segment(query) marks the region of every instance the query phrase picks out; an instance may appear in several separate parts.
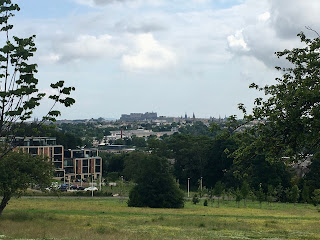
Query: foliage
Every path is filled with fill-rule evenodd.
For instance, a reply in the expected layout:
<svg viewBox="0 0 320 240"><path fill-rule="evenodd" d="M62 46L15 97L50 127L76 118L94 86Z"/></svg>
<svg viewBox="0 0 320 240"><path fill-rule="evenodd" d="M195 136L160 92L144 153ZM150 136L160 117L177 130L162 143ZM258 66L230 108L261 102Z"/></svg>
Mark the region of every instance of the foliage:
<svg viewBox="0 0 320 240"><path fill-rule="evenodd" d="M21 10L17 4L12 4L11 0L5 0L0 2L0 32L5 43L0 49L0 77L1 81L0 102L0 136L6 138L10 144L15 135L13 129L13 125L22 123L31 118L34 109L40 105L40 101L45 97L45 93L40 93L37 87L38 79L34 76L37 72L37 64L31 63L31 59L37 50L34 43L35 35L27 38L20 38L15 36L11 37L10 33L14 26L9 23L10 18L14 16L13 12ZM71 106L76 101L68 96L71 92L75 90L74 87L64 87L64 82L62 80L50 85L54 93L47 97L53 101L53 105L47 114L43 117L42 121L55 121L55 118L60 115L59 111L53 109L57 102L67 107ZM8 145L10 151L12 146Z"/></svg>
<svg viewBox="0 0 320 240"><path fill-rule="evenodd" d="M2 200L0 206L0 216L4 209L11 198L16 194L18 194L26 190L31 184L35 184L42 188L50 186L51 182L52 174L52 166L48 160L43 158L39 156L33 156L20 152L10 152L3 156L0 162L0 195L2 196Z"/></svg>
<svg viewBox="0 0 320 240"><path fill-rule="evenodd" d="M275 192L273 187L272 185L268 185L267 197L267 201L269 204L273 201L274 197L274 192Z"/></svg>
<svg viewBox="0 0 320 240"><path fill-rule="evenodd" d="M242 198L244 199L244 203L246 206L246 200L249 194L250 190L249 186L247 181L245 180L242 185L241 188L241 192Z"/></svg>
<svg viewBox="0 0 320 240"><path fill-rule="evenodd" d="M296 203L299 198L300 193L299 189L297 185L293 185L289 192L288 197L289 201L293 203Z"/></svg>
<svg viewBox="0 0 320 240"><path fill-rule="evenodd" d="M43 124L39 125L39 123L35 122L31 122L33 123L22 123L13 125L13 132L14 130L16 136L21 137L29 136L38 137L46 136L49 137L55 137L58 145L63 145L65 149L74 149L78 147L82 146L82 140L78 137L76 136L72 133L60 131L56 126L52 124L48 125Z"/></svg>
<svg viewBox="0 0 320 240"><path fill-rule="evenodd" d="M224 188L224 187L221 181L219 181L215 184L214 189L214 195L218 197L218 208L220 204L220 198L223 192Z"/></svg>
<svg viewBox="0 0 320 240"><path fill-rule="evenodd" d="M145 166L144 165L148 156L148 154L141 152L136 151L126 155L121 155L126 157L122 160L124 160L124 168L122 173L126 180L132 180L135 182L137 182L137 180L139 177Z"/></svg>
<svg viewBox="0 0 320 240"><path fill-rule="evenodd" d="M320 201L320 189L315 189L313 192L312 197L312 201L315 206L319 205Z"/></svg>
<svg viewBox="0 0 320 240"><path fill-rule="evenodd" d="M103 166L103 176L106 177L107 175L108 174L112 172L117 173L118 177L121 173L122 174L124 168L124 164L125 158L129 155L125 154L114 154L102 152L100 152L99 155L102 159Z"/></svg>
<svg viewBox="0 0 320 240"><path fill-rule="evenodd" d="M257 200L258 200L260 204L260 209L261 207L262 202L265 200L265 195L262 188L261 183L258 190L256 193Z"/></svg>
<svg viewBox="0 0 320 240"><path fill-rule="evenodd" d="M309 188L306 184L306 182L304 182L301 193L301 199L303 203L306 203L310 201L310 193Z"/></svg>
<svg viewBox="0 0 320 240"><path fill-rule="evenodd" d="M200 199L197 194L194 194L192 199L192 203L196 205L196 204L200 202Z"/></svg>
<svg viewBox="0 0 320 240"><path fill-rule="evenodd" d="M320 73L319 61L320 57L320 38L308 39L302 32L298 34L304 47L300 48L295 48L275 53L280 58L284 56L289 63L289 67L275 67L282 72L282 77L276 78L276 83L270 86L260 87L253 83L250 87L263 91L268 99L257 98L253 110L253 114L246 116L248 120L256 119L260 121L256 129L259 133L259 142L265 148L264 152L268 154L268 158L294 157L294 160L303 159L306 154L312 153L319 148L320 138L318 133L320 124L319 120L320 112L320 87L319 83ZM244 109L241 103L239 108Z"/></svg>
<svg viewBox="0 0 320 240"><path fill-rule="evenodd" d="M0 162L1 170L0 193L3 197L0 206L0 215L14 193L25 190L30 183L46 184L51 176L50 168L48 163L38 157L33 157L19 153L11 152L15 147L13 141L17 135L17 131L22 127L23 123L31 118L34 110L39 106L41 101L47 94L39 92L38 86L38 79L34 76L37 72L37 65L30 61L37 49L34 42L35 35L27 38L20 38L16 36L11 37L10 33L14 26L9 22L16 11L20 10L19 5L11 3L11 0L2 0L0 3L0 35L4 43L0 50L0 135L2 143L0 154ZM73 105L76 101L68 95L76 89L73 87L64 87L64 81L61 80L56 83L52 83L50 86L54 93L47 98L53 101L52 106L47 113L41 120L38 126L47 121L55 121L61 112L54 109L56 104L61 104L66 107Z"/></svg>
<svg viewBox="0 0 320 240"><path fill-rule="evenodd" d="M309 171L306 173L305 180L307 184L310 188L310 192L313 192L314 189L320 189L320 180L319 182L320 176L320 152L316 152L313 156L312 158L312 162L310 166L308 166Z"/></svg>
<svg viewBox="0 0 320 240"><path fill-rule="evenodd" d="M238 187L235 192L235 199L238 205L238 208L240 206L240 202L242 198L242 195L240 190L239 189Z"/></svg>
<svg viewBox="0 0 320 240"><path fill-rule="evenodd" d="M133 207L140 207L163 208L183 208L184 204L183 193L179 188L170 172L169 167L168 160L164 158L161 158L155 155L148 155L141 160L142 165L141 166L139 175L136 176L136 181L137 185L131 190L129 195L128 206Z"/></svg>
<svg viewBox="0 0 320 240"><path fill-rule="evenodd" d="M208 127L203 123L199 121L197 121L190 125L184 126L179 128L179 132L185 135L198 136L214 136L214 132L213 134Z"/></svg>

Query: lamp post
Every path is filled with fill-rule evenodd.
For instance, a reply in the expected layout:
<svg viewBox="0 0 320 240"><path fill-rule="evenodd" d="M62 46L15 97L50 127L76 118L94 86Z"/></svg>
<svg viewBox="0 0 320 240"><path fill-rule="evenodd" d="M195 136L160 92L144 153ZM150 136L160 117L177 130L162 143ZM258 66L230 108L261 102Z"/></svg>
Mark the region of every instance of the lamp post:
<svg viewBox="0 0 320 240"><path fill-rule="evenodd" d="M190 197L190 178L188 176L188 190L187 188L188 193L188 197Z"/></svg>
<svg viewBox="0 0 320 240"><path fill-rule="evenodd" d="M92 185L91 183L92 191L92 198L94 196L93 185L93 173L92 175L92 180L91 178Z"/></svg>
<svg viewBox="0 0 320 240"><path fill-rule="evenodd" d="M201 177L200 182L200 189L202 192L202 187L203 177Z"/></svg>
<svg viewBox="0 0 320 240"><path fill-rule="evenodd" d="M120 194L122 196L124 189L123 191L124 185L123 187L124 182L124 178L125 177L121 176L121 181Z"/></svg>

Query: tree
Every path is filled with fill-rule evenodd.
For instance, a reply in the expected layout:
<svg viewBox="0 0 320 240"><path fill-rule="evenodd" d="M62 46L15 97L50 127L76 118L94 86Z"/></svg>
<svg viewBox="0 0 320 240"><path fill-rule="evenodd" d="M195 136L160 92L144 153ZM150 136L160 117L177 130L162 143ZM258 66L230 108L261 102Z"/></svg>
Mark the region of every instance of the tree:
<svg viewBox="0 0 320 240"><path fill-rule="evenodd" d="M240 205L240 202L242 198L241 192L238 187L235 192L235 199L237 203L239 209Z"/></svg>
<svg viewBox="0 0 320 240"><path fill-rule="evenodd" d="M250 190L249 186L247 181L245 180L242 185L241 188L241 193L244 200L244 204L246 207L246 200L249 194Z"/></svg>
<svg viewBox="0 0 320 240"><path fill-rule="evenodd" d="M221 181L219 181L215 184L214 191L214 195L218 197L218 208L219 206L219 201L221 196L224 189L224 187Z"/></svg>
<svg viewBox="0 0 320 240"><path fill-rule="evenodd" d="M7 205L10 199L15 195L20 193L24 191L32 184L37 184L42 189L50 185L52 177L52 164L46 159L42 157L38 156L33 156L20 152L14 152L12 151L2 157L0 163L0 195L2 196L2 200L0 204L0 216Z"/></svg>
<svg viewBox="0 0 320 240"><path fill-rule="evenodd" d="M275 192L273 187L272 185L268 185L267 192L267 201L271 206L271 202L273 201L274 192Z"/></svg>
<svg viewBox="0 0 320 240"><path fill-rule="evenodd" d="M320 202L320 189L315 189L313 192L312 201L315 206L319 206L318 205Z"/></svg>
<svg viewBox="0 0 320 240"><path fill-rule="evenodd" d="M5 145L0 157L12 150L15 146L12 145L17 127L13 128L14 125L19 125L32 117L33 110L40 105L40 101L45 97L45 93L41 93L37 87L38 79L34 76L37 72L37 64L31 63L31 58L37 50L34 43L35 35L27 38L20 38L15 36L11 37L9 32L14 28L9 22L10 18L14 16L13 12L21 10L17 4L12 4L11 0L2 0L0 3L0 33L1 39L5 40L5 44L0 49L0 78L1 82L0 91L0 137L5 138L7 145ZM67 107L71 106L76 101L68 96L76 88L72 87L64 87L64 82L62 80L50 85L55 93L47 97L53 101L52 106L46 115L43 117L41 122L46 121L55 121L55 118L59 116L60 112L54 109L55 105L59 103Z"/></svg>
<svg viewBox="0 0 320 240"><path fill-rule="evenodd" d="M140 207L163 208L183 208L184 206L183 192L179 188L172 175L169 170L168 160L164 158L161 158L155 155L148 155L142 160L142 164L140 169L140 173L137 177L136 181L137 185L133 187L129 194L128 207Z"/></svg>
<svg viewBox="0 0 320 240"><path fill-rule="evenodd" d="M261 184L260 183L259 189L256 193L257 200L259 201L260 207L260 208L262 207L262 203L265 199L265 195L262 188Z"/></svg>
<svg viewBox="0 0 320 240"><path fill-rule="evenodd" d="M192 203L195 205L200 202L200 199L197 194L194 194L192 199Z"/></svg>
<svg viewBox="0 0 320 240"><path fill-rule="evenodd" d="M284 56L289 63L289 67L275 67L282 72L282 77L276 78L276 83L270 86L260 87L256 84L251 84L250 87L264 92L268 99L257 98L253 110L253 114L246 116L248 121L255 119L260 121L256 129L259 134L259 143L263 145L268 155L268 159L276 159L285 156L297 160L303 158L307 154L313 153L319 149L320 143L320 137L318 133L320 126L320 86L319 82L320 78L320 36L309 40L302 31L298 35L305 47L286 50L275 54L280 58ZM246 114L243 104L239 104L239 108Z"/></svg>
<svg viewBox="0 0 320 240"><path fill-rule="evenodd" d="M300 192L298 187L297 185L293 185L290 191L289 192L289 198L290 202L295 203L296 203L299 198L299 194L300 196L299 192Z"/></svg>
<svg viewBox="0 0 320 240"><path fill-rule="evenodd" d="M11 151L15 148L14 142L17 132L24 122L32 117L33 111L40 105L40 101L45 97L45 93L40 93L37 85L39 80L34 76L37 72L37 65L31 62L31 58L37 50L34 43L35 35L27 38L11 37L10 32L14 27L8 22L14 15L13 13L20 10L18 4L12 4L11 0L0 0L0 37L5 43L0 49L0 136L2 141L2 145L0 151L0 163L1 169L0 194L3 196L1 204L0 211L2 212L10 199L16 191L23 191L31 183L37 183L42 184L47 183L50 175L47 166L41 158L25 155ZM47 114L43 117L38 125L46 121L55 121L55 118L59 116L60 112L54 109L57 104L61 104L67 107L71 106L75 101L74 99L69 97L70 93L76 89L73 87L64 87L64 80L50 85L55 93L47 97L54 101Z"/></svg>

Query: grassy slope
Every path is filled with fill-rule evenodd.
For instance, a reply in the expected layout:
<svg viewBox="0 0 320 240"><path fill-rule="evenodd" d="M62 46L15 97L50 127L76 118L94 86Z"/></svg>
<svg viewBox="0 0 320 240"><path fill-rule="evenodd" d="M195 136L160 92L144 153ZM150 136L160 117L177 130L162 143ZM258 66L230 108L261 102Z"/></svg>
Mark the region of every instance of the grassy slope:
<svg viewBox="0 0 320 240"><path fill-rule="evenodd" d="M265 203L261 210L258 203L248 203L246 207L237 208L235 202L226 202L218 208L212 207L197 206L187 203L185 209L165 209L131 208L126 207L126 202L115 199L34 199L20 199L12 200L0 220L0 235L10 236L11 238L68 239L229 239L233 238L238 239L320 239L320 214L313 206L300 204L295 205L277 203L270 206Z"/></svg>

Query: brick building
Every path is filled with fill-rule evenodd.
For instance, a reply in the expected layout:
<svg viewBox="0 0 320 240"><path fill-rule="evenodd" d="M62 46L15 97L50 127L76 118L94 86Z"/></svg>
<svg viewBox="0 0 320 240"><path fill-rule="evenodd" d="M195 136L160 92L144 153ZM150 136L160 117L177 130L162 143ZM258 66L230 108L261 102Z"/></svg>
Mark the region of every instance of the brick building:
<svg viewBox="0 0 320 240"><path fill-rule="evenodd" d="M70 150L72 149L65 150L63 146L56 144L56 139L51 137L16 137L14 141L14 145L18 147L15 149L22 149L23 152L28 153L32 155L42 155L46 157L51 161L55 168L55 178L58 179L64 178L67 180L83 179L82 180L90 178L99 179L102 174L102 159L98 155L98 150L94 149L82 149Z"/></svg>

